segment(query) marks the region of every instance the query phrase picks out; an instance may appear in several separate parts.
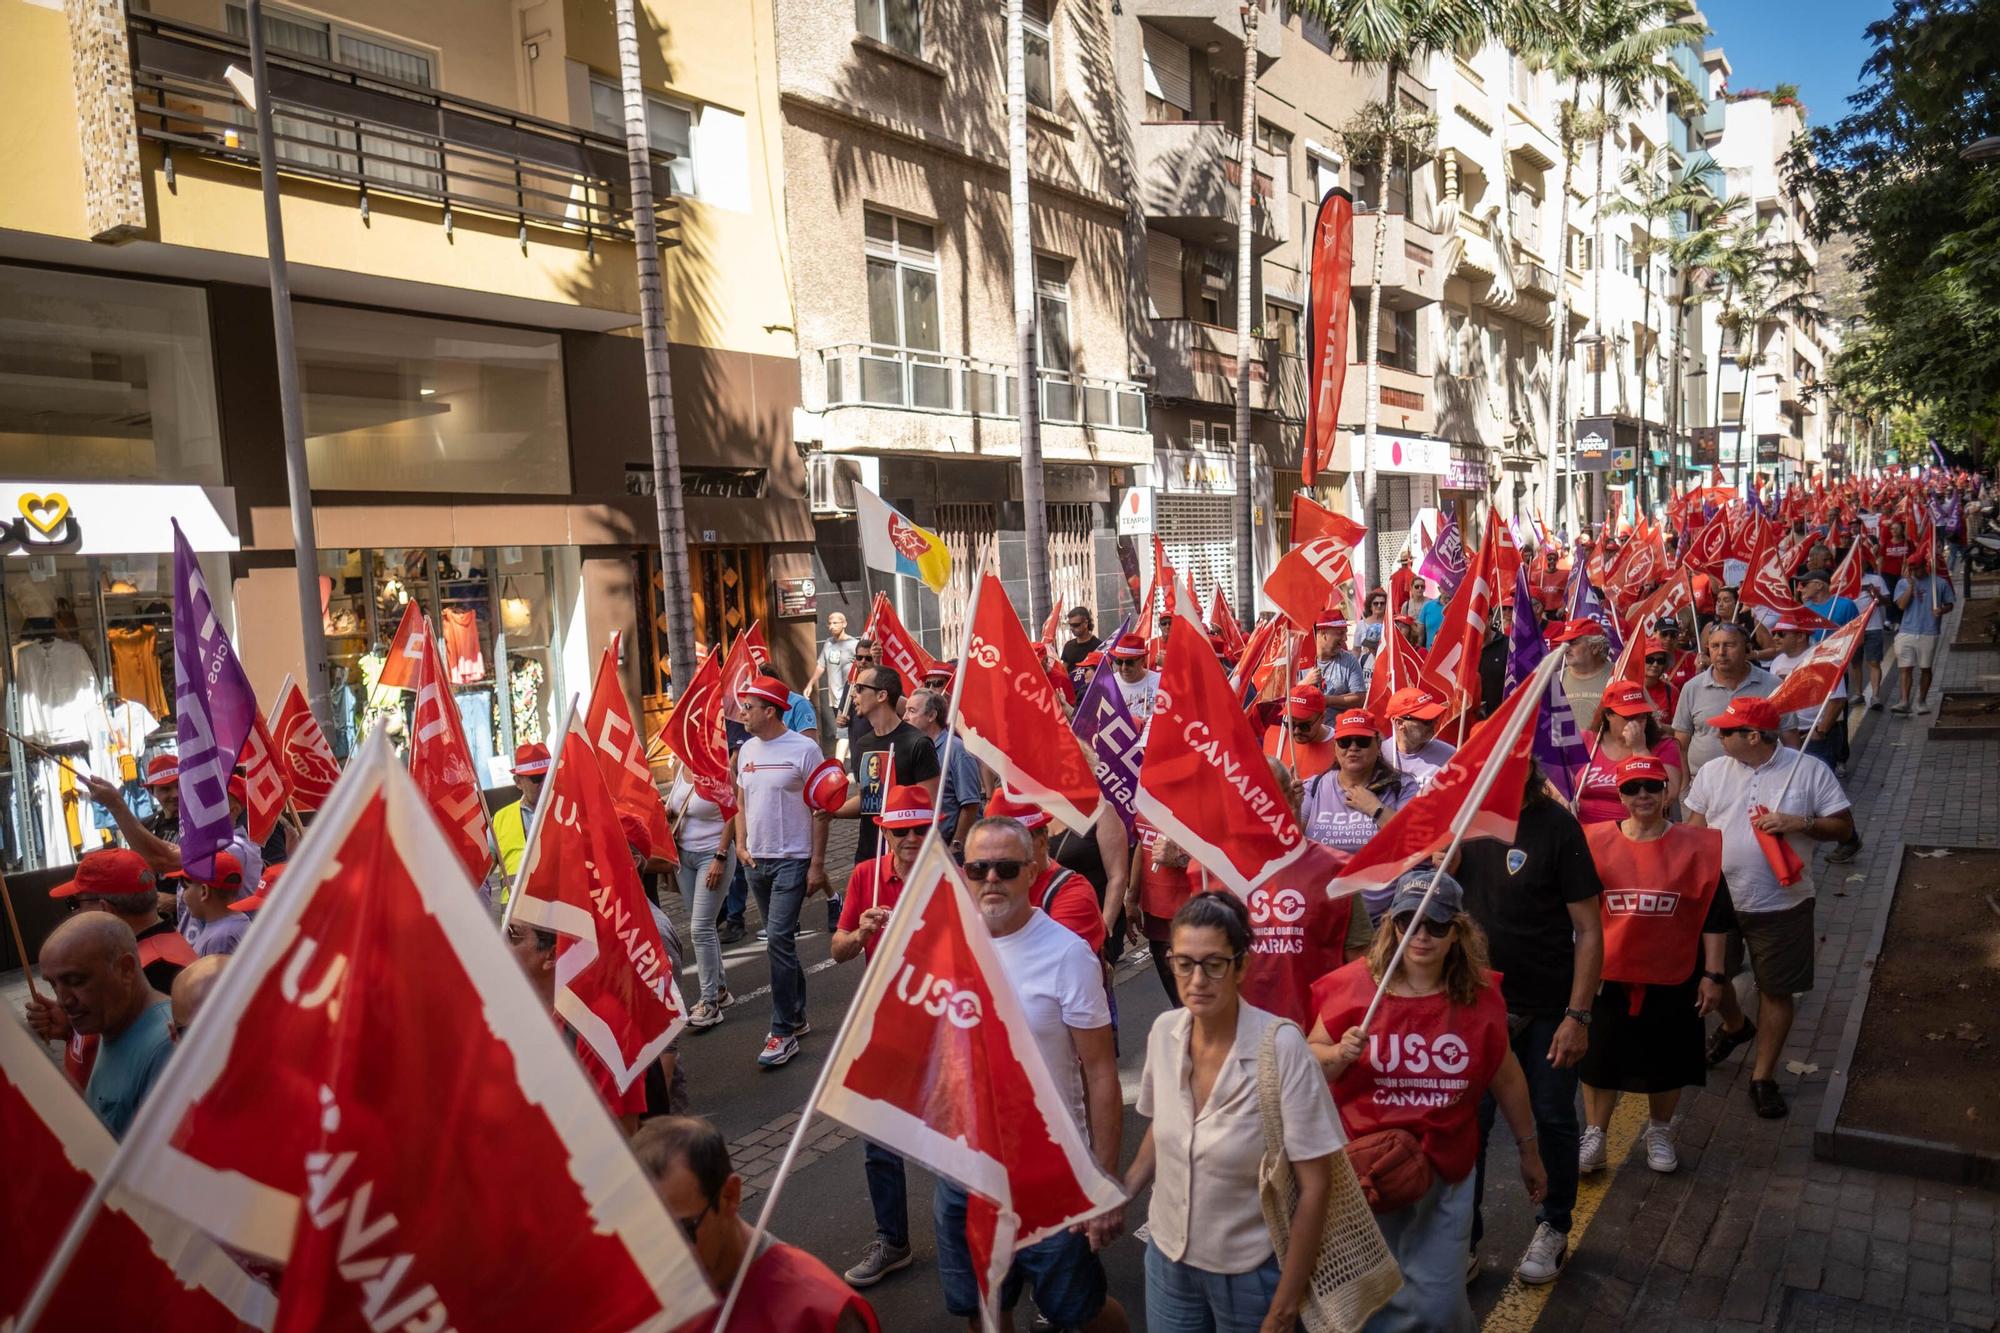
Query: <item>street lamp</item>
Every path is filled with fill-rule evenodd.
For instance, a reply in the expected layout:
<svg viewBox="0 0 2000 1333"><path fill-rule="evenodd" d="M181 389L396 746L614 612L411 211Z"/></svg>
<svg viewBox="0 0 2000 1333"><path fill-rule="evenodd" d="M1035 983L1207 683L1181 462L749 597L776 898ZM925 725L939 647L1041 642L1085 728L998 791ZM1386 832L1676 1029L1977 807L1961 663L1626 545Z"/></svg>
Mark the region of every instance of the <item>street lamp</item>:
<svg viewBox="0 0 2000 1333"><path fill-rule="evenodd" d="M1959 155L1962 160L1970 164L1977 165L2000 161L2000 135L1984 137L1969 144L1960 150Z"/></svg>

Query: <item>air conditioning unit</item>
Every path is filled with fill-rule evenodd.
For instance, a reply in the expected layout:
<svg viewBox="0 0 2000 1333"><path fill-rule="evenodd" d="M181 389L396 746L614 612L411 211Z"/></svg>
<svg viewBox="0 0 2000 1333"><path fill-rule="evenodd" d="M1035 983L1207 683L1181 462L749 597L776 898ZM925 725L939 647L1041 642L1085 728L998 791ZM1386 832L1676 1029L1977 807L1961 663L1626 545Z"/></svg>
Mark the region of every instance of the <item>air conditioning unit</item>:
<svg viewBox="0 0 2000 1333"><path fill-rule="evenodd" d="M878 489L879 459L820 453L810 453L805 458L808 474L808 486L811 509L815 515L837 515L855 513L855 486L859 485L874 489Z"/></svg>

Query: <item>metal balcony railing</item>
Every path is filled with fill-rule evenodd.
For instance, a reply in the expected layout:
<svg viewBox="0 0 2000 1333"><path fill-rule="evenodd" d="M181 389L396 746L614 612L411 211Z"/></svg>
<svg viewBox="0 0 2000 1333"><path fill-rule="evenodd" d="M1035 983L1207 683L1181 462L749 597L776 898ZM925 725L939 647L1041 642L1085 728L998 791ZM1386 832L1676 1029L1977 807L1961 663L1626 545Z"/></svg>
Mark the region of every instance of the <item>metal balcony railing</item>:
<svg viewBox="0 0 2000 1333"><path fill-rule="evenodd" d="M456 209L515 221L524 245L530 225L584 233L588 237L630 237L629 176L624 141L382 76L298 55L267 51L275 152L280 171L355 188L364 214L373 192L441 204L448 228ZM174 154L185 151L253 166L259 157L253 119L222 78L231 65L249 73L248 41L217 30L137 12L128 21L138 134L163 146L168 184L173 185ZM670 244L675 228L667 154L653 153L653 174L662 240Z"/></svg>
<svg viewBox="0 0 2000 1333"><path fill-rule="evenodd" d="M878 407L944 414L1013 419L1017 414L1018 377L1011 365L973 358L855 341L819 349L827 408ZM1041 420L1050 424L1073 424L1118 430L1149 430L1145 388L1137 383L1042 369L1037 374Z"/></svg>

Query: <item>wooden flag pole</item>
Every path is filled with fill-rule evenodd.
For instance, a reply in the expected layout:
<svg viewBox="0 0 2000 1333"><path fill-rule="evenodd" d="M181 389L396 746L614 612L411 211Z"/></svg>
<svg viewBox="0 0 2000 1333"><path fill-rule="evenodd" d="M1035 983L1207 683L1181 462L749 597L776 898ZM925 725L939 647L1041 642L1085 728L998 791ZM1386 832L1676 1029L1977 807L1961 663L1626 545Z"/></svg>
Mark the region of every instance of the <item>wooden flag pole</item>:
<svg viewBox="0 0 2000 1333"><path fill-rule="evenodd" d="M4 903L5 912L15 949L20 958L24 976L31 997L38 1000L42 997L35 984L33 963L27 953L8 882L4 873L0 871L0 903Z"/></svg>

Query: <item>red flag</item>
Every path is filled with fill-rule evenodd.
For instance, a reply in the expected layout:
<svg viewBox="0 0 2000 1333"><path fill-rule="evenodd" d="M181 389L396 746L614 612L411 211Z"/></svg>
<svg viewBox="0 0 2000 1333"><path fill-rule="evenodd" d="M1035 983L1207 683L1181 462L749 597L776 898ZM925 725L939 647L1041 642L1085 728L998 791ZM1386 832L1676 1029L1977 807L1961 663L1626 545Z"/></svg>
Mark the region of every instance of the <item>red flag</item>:
<svg viewBox="0 0 2000 1333"><path fill-rule="evenodd" d="M965 666L958 694L959 734L966 751L993 770L1012 793L1044 809L1075 831L1087 828L1097 816L1101 794L1092 759L1068 723L1047 676L997 576L987 572L981 579L970 624Z"/></svg>
<svg viewBox="0 0 2000 1333"><path fill-rule="evenodd" d="M677 864L679 859L665 809L645 758L643 739L635 725L617 668L618 635L614 634L601 659L584 724L605 783L618 814L630 814L647 828L652 855Z"/></svg>
<svg viewBox="0 0 2000 1333"><path fill-rule="evenodd" d="M1489 522L1488 539L1495 544L1494 561L1494 581L1495 587L1509 593L1516 587L1516 574L1524 563L1523 554L1515 541L1509 522Z"/></svg>
<svg viewBox="0 0 2000 1333"><path fill-rule="evenodd" d="M556 959L555 1008L625 1090L658 1058L682 1027L686 1011L628 846L597 748L574 722L562 738L517 880L512 917L563 936Z"/></svg>
<svg viewBox="0 0 2000 1333"><path fill-rule="evenodd" d="M820 1108L829 1116L989 1200L1003 1225L973 1222L981 1248L992 1251L992 1267L1004 1275L1011 1244L1028 1246L1122 1203L1123 1189L1098 1167L1048 1066L970 893L938 840L927 841L891 914L889 924L829 1058Z"/></svg>
<svg viewBox="0 0 2000 1333"><path fill-rule="evenodd" d="M291 795L286 773L278 762L276 745L264 719L256 716L240 756L245 776L245 804L246 830L252 843L260 846L269 839L283 809Z"/></svg>
<svg viewBox="0 0 2000 1333"><path fill-rule="evenodd" d="M1346 546L1337 537L1319 537L1293 547L1277 561L1263 584L1263 592L1296 627L1309 631L1342 582L1352 582L1352 570L1346 556Z"/></svg>
<svg viewBox="0 0 2000 1333"><path fill-rule="evenodd" d="M358 755L269 902L126 1136L123 1187L181 1215L226 1245L284 1266L277 1329L544 1328L625 1330L652 1323L673 1327L713 1305L708 1282L475 896L457 857L379 732Z"/></svg>
<svg viewBox="0 0 2000 1333"><path fill-rule="evenodd" d="M1137 812L1241 894L1302 853L1305 839L1265 760L1260 738L1254 733L1206 640L1178 617L1170 625L1168 650L1155 697L1155 710L1140 775Z"/></svg>
<svg viewBox="0 0 2000 1333"><path fill-rule="evenodd" d="M286 771L294 808L305 813L319 810L340 777L340 765L297 683L288 676L281 689L277 706L270 719L270 729L281 767Z"/></svg>
<svg viewBox="0 0 2000 1333"><path fill-rule="evenodd" d="M1781 714L1816 711L1845 676L1849 663L1861 641L1873 608L1872 598L1862 602L1859 614L1845 626L1821 640L1772 692L1768 700Z"/></svg>
<svg viewBox="0 0 2000 1333"><path fill-rule="evenodd" d="M680 761L691 783L703 798L718 806L726 819L735 816L737 808L722 723L721 661L716 653L710 652L701 662L663 727L662 740Z"/></svg>
<svg viewBox="0 0 2000 1333"><path fill-rule="evenodd" d="M1479 660L1497 591L1493 581L1496 546L1490 533L1498 518L1489 516L1488 540L1483 542L1447 606L1422 670L1454 705L1453 712L1470 714L1477 709L1480 697Z"/></svg>
<svg viewBox="0 0 2000 1333"><path fill-rule="evenodd" d="M1846 554L1835 570L1830 581L1830 595L1834 597L1845 597L1851 600L1859 600L1862 588L1862 540L1857 540L1850 545Z"/></svg>
<svg viewBox="0 0 2000 1333"><path fill-rule="evenodd" d="M1751 607L1765 607L1781 615L1803 610L1802 605L1794 598L1784 570L1784 557L1771 537L1776 525L1765 523L1757 529L1757 544L1747 562L1747 568L1739 594L1741 604Z"/></svg>
<svg viewBox="0 0 2000 1333"><path fill-rule="evenodd" d="M1207 626L1213 634L1220 638L1224 652L1233 659L1244 650L1246 639L1244 633L1235 617L1219 583L1215 589Z"/></svg>
<svg viewBox="0 0 2000 1333"><path fill-rule="evenodd" d="M1044 661L1054 661L1059 658L1058 635L1063 616L1063 608L1059 601L1054 601L1043 626L1040 643Z"/></svg>
<svg viewBox="0 0 2000 1333"><path fill-rule="evenodd" d="M1337 433L1339 408L1347 368L1353 258L1353 199L1345 189L1333 188L1322 197L1316 215L1312 240L1308 361L1310 376L1307 419L1302 451L1302 482L1310 488L1319 472L1331 465Z"/></svg>
<svg viewBox="0 0 2000 1333"><path fill-rule="evenodd" d="M732 643L722 665L722 680L723 694L733 712L740 704L740 693L750 680L763 672L770 660L771 654L761 628L761 621L756 621ZM723 719L718 714L715 723L720 735Z"/></svg>
<svg viewBox="0 0 2000 1333"><path fill-rule="evenodd" d="M245 1325L268 1329L277 1302L271 1290L255 1282L213 1243L180 1221L115 1191L82 1240L89 1271L75 1270L58 1286L39 1324L47 1329L161 1329L232 1332ZM12 1017L0 1018L0 1138L9 1152L8 1181L0 1199L0 1323L12 1327L28 1301L37 1278L63 1238L61 1224L72 1217L114 1155L116 1143L39 1044Z"/></svg>
<svg viewBox="0 0 2000 1333"><path fill-rule="evenodd" d="M1666 582L1632 608L1630 614L1621 620L1622 650L1614 666L1612 679L1639 683L1643 681L1645 641L1654 634L1659 620L1664 616L1691 609L1688 598L1688 582L1684 579L1677 578Z"/></svg>
<svg viewBox="0 0 2000 1333"><path fill-rule="evenodd" d="M1467 739L1421 794L1397 812L1344 866L1329 891L1336 894L1385 888L1394 878L1448 846L1455 836L1514 839L1536 731L1533 724L1550 678L1563 661L1563 653L1551 653Z"/></svg>
<svg viewBox="0 0 2000 1333"><path fill-rule="evenodd" d="M1261 678L1268 673L1270 661L1282 659L1285 648L1284 620L1274 615L1260 623L1249 635L1230 679L1230 687L1239 701L1251 690L1261 684Z"/></svg>
<svg viewBox="0 0 2000 1333"><path fill-rule="evenodd" d="M490 823L458 709L453 701L435 638L426 627L424 638L427 651L419 665L409 761L409 774L429 805L467 873L476 882L483 881L493 864L489 833Z"/></svg>
<svg viewBox="0 0 2000 1333"><path fill-rule="evenodd" d="M1296 547L1317 538L1328 537L1336 539L1347 549L1356 549L1369 531L1365 526L1320 504L1303 492L1295 492L1293 497L1290 544Z"/></svg>
<svg viewBox="0 0 2000 1333"><path fill-rule="evenodd" d="M1719 579L1722 575L1726 544L1730 534L1730 525L1726 517L1720 515L1696 527L1681 554L1681 562L1690 572L1706 574Z"/></svg>
<svg viewBox="0 0 2000 1333"><path fill-rule="evenodd" d="M924 674L936 661L902 623L885 594L877 592L863 636L877 643L880 663L898 672L905 696L922 686Z"/></svg>
<svg viewBox="0 0 2000 1333"><path fill-rule="evenodd" d="M431 633L429 621L413 598L405 604L403 615L393 636L377 683L381 686L415 690L418 675Z"/></svg>
<svg viewBox="0 0 2000 1333"><path fill-rule="evenodd" d="M1423 671L1423 661L1418 649L1394 624L1386 624L1372 667L1370 683L1364 707L1378 718L1385 717L1389 698L1398 690L1418 683Z"/></svg>

